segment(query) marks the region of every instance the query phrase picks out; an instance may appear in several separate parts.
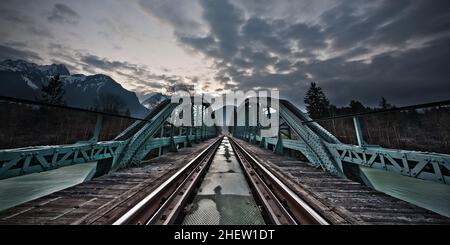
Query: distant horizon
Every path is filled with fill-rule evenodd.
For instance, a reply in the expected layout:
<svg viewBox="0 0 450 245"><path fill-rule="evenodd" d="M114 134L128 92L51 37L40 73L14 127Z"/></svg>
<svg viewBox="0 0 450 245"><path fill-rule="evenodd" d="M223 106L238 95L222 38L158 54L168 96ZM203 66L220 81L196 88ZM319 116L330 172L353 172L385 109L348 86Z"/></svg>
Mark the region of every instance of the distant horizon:
<svg viewBox="0 0 450 245"><path fill-rule="evenodd" d="M59 66L64 66L69 72L71 77L72 76L87 76L85 77L100 75L105 76L110 78L122 86L121 82L116 80L109 75L107 74L102 73L92 74L72 73L68 67L64 64L59 63L45 64L37 64L37 63L19 59L15 60L9 59L4 59L6 60L1 60L0 63L2 62L9 61L18 62L16 61L21 61L34 64L38 66L50 66L54 65ZM124 88L130 92L136 93L135 94L139 100L140 103L142 104L156 94L160 94L163 96L170 96L170 93L157 91L147 93L142 95L131 90ZM339 104L334 104L333 101L330 101L332 106L333 105L339 107L348 107L351 100L346 104L345 104L337 105ZM366 104L363 103L363 105L369 108L376 108L380 106L377 103L372 105ZM438 102L436 101L427 101L423 103L420 104L432 103L433 102ZM304 105L296 105L299 106L302 110L306 110L305 109ZM409 106L414 104L406 104L404 105L394 105L397 106ZM227 93L222 93L224 94L216 95L216 97L220 97L225 95ZM381 96L380 99L381 100L383 96ZM63 75L61 76L65 76L67 75ZM286 98L282 98L280 99L284 99Z"/></svg>

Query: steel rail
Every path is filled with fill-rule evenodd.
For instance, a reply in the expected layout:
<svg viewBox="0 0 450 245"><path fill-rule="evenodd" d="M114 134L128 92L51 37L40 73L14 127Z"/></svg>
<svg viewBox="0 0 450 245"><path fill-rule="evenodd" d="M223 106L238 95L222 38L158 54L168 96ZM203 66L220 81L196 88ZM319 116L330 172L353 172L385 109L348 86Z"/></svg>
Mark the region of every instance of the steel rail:
<svg viewBox="0 0 450 245"><path fill-rule="evenodd" d="M182 183L184 183L192 173L197 171L197 167L207 158L212 156L210 153L216 150L223 137L221 137L214 142L200 153L197 156L184 166L158 187L113 223L115 225L147 224L161 209L167 201L174 197L172 194L178 190Z"/></svg>
<svg viewBox="0 0 450 245"><path fill-rule="evenodd" d="M281 203L283 203L286 209L295 219L298 224L308 224L329 225L329 222L325 219L308 204L277 177L269 170L249 153L247 150L229 136L230 142L234 145L236 150L241 152L249 163L251 164L255 171L264 181L267 186L271 187L271 190Z"/></svg>
<svg viewBox="0 0 450 245"><path fill-rule="evenodd" d="M255 197L259 202L264 210L266 215L264 217L268 218L271 224L280 225L296 225L298 224L295 220L289 213L264 181L254 170L252 165L243 154L243 152L231 141L231 145L247 179L247 181L250 185Z"/></svg>
<svg viewBox="0 0 450 245"><path fill-rule="evenodd" d="M202 178L206 173L206 172L209 167L220 144L221 140L217 143L217 141L198 165L195 168L182 182L155 214L145 225L168 225L173 224L177 219L179 214L186 204L188 199L194 191L197 184L199 184Z"/></svg>

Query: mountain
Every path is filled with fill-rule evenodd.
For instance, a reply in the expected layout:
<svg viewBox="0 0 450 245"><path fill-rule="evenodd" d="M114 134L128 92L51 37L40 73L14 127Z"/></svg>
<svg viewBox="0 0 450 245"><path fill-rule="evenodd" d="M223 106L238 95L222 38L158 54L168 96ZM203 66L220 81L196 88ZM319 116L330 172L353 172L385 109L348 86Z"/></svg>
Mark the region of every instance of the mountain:
<svg viewBox="0 0 450 245"><path fill-rule="evenodd" d="M151 110L153 108L163 101L169 98L169 96L164 95L160 93L152 93L148 95L149 97L145 100L142 103L142 105L146 107L146 108Z"/></svg>
<svg viewBox="0 0 450 245"><path fill-rule="evenodd" d="M145 116L148 112L147 108L140 104L138 99L135 93L127 90L109 76L100 74L88 76L79 74L71 75L69 71L65 66L60 64L44 65L39 65L21 60L5 60L0 63L0 95L33 100L41 94L40 88L44 85L46 85L52 76L59 74L61 80L64 84L64 88L66 92L64 98L68 106L84 108L96 108L103 98L113 98L120 101L123 105L124 109L119 113L124 113L128 109L131 116L141 117Z"/></svg>

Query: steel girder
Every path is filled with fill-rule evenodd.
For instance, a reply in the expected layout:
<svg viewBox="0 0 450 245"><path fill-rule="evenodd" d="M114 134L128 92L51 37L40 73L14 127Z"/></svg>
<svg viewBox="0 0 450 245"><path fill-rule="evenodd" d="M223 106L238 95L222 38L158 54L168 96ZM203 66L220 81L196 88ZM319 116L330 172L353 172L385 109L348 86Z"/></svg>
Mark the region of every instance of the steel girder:
<svg viewBox="0 0 450 245"><path fill-rule="evenodd" d="M127 167L133 163L135 164L142 159L144 154L147 150L146 146L152 138L153 135L163 126L166 121L170 116L173 110L177 105L171 103L161 110L151 121L146 123L128 140L127 145L124 150L119 159L114 159L111 170L115 171L119 168Z"/></svg>
<svg viewBox="0 0 450 245"><path fill-rule="evenodd" d="M114 161L124 149L127 143L126 141L109 141L107 142L100 142L93 144L82 144L64 145L44 147L34 147L6 150L0 150L0 179L3 179L56 169L61 167L90 162L96 162L101 160L110 159ZM163 138L152 138L144 148L148 151L162 147L168 147L170 138L167 137ZM176 144L187 142L187 136L175 136L174 140ZM211 130L205 139L211 138L217 135ZM192 134L188 139L195 140Z"/></svg>
<svg viewBox="0 0 450 245"><path fill-rule="evenodd" d="M317 167L321 167L327 171L339 176L343 176L343 164L348 163L387 171L418 179L433 181L444 184L450 184L450 155L397 149L389 149L376 146L366 145L360 135L359 146L340 143L338 139L318 124L314 122L305 114L286 101L280 101L280 118L285 121L294 132L299 136L300 140L284 139L281 140L275 137L267 138L256 137L256 142L261 142L263 148L268 144L276 146L280 141L283 148L295 150L300 152L308 159L310 164ZM247 139L250 132L248 128L244 127L236 127L235 136L240 138ZM355 127L360 125L355 124Z"/></svg>
<svg viewBox="0 0 450 245"><path fill-rule="evenodd" d="M121 167L127 167L134 163L138 163L153 149L169 146L171 138L167 137L157 138L153 138L154 134L159 128L163 127L176 105L165 101L158 106L147 116L145 121L138 121L134 123L112 141L100 142L95 142L95 140L66 145L43 146L12 149L0 150L0 179L2 179L55 169L66 166L109 159L112 166L111 171L114 171ZM173 136L172 138L175 144L186 143L195 140L198 136L190 135L188 136ZM207 127L205 133L201 136L201 140L211 138L217 135L217 129L214 127ZM98 137L99 123L97 123L94 138ZM193 132L190 128L186 132Z"/></svg>
<svg viewBox="0 0 450 245"><path fill-rule="evenodd" d="M445 184L450 184L450 155L424 152L389 149L378 147L364 147L342 144L329 144L328 147L337 161L342 163L346 162L397 173L406 176L420 179L433 181Z"/></svg>
<svg viewBox="0 0 450 245"><path fill-rule="evenodd" d="M35 147L31 147L16 149L4 150L0 150L0 179L8 178L38 172L46 171L66 166L77 164L97 161L117 157L124 147L126 142L120 141L108 141L110 142L86 143L79 143L71 145L64 145Z"/></svg>
<svg viewBox="0 0 450 245"><path fill-rule="evenodd" d="M132 165L139 165L142 160L151 150L157 148L161 146L155 146L155 140L153 136L160 128L164 126L167 120L171 115L173 110L176 108L177 104L171 103L159 112L150 123L145 124L129 141L126 147L123 151L123 157L120 159L115 159L112 165L112 169L115 170L118 168L126 167ZM174 137L172 132L167 142L163 141L165 146L169 146L172 144L171 139L175 145L177 140L184 139L184 141L187 141L186 137L180 136ZM200 134L193 138L199 140L203 140L212 136L213 135Z"/></svg>
<svg viewBox="0 0 450 245"><path fill-rule="evenodd" d="M343 177L344 175L342 167L336 162L324 141L320 134L315 131L309 127L303 124L301 120L292 112L282 104L280 106L280 115L293 130L302 140L304 143L303 147L298 147L313 166L321 166L325 170L335 175ZM318 128L318 130L322 131L325 129ZM321 126L315 125L316 128Z"/></svg>

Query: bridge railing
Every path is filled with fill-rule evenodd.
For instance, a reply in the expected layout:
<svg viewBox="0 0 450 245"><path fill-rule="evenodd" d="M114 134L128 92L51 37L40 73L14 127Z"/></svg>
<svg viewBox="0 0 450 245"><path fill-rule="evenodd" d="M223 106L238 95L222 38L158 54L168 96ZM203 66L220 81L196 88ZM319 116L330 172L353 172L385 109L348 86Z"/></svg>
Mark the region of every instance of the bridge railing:
<svg viewBox="0 0 450 245"><path fill-rule="evenodd" d="M100 141L107 141L111 140L130 125L136 120L128 115L118 116L117 113L108 113L100 114L90 110L63 106L51 106L44 103L34 103L24 100L0 98L0 113L3 117L0 121L0 149L10 149L37 146L59 145L72 144L79 142L88 141L92 139L94 135L98 116L102 115L99 134L97 140Z"/></svg>
<svg viewBox="0 0 450 245"><path fill-rule="evenodd" d="M314 120L334 134L344 144L328 144L329 150L337 162L344 167L349 163L398 173L402 175L425 180L429 180L445 184L450 184L450 101L439 102L375 111L371 111L354 114L337 116L332 118ZM303 122L306 124L311 122Z"/></svg>
<svg viewBox="0 0 450 245"><path fill-rule="evenodd" d="M419 105L335 116L330 118L312 120L304 113L288 102L282 101L280 109L280 117L281 125L278 136L273 138L264 138L258 137L258 128L252 127L239 127L235 129L234 135L266 148L273 149L274 153L283 154L283 149L289 149L300 153L312 166L319 167L333 174L340 176L346 176L345 167L361 166L379 169L397 173L405 176L447 184L450 184L450 156L448 147L449 125L449 109L450 101L444 101Z"/></svg>
<svg viewBox="0 0 450 245"><path fill-rule="evenodd" d="M426 104L402 108L394 108L383 111L372 111L351 115L345 115L316 121L325 128L339 139L342 143L361 146L378 147L416 151L450 154L450 101L442 101L444 102Z"/></svg>
<svg viewBox="0 0 450 245"><path fill-rule="evenodd" d="M170 116L174 105L166 102L155 108L144 118L139 118L126 115L65 106L66 105L52 105L41 102L5 97L0 97L0 111L4 116L0 123L1 142L0 153L0 179L8 178L32 173L50 170L70 165L91 162L98 162L96 175L101 175L125 167L138 164L150 157L157 156L169 151L176 151L181 147L190 146L192 142L198 142L216 136L218 132L216 128L198 127L192 128L182 127L178 128L169 124L167 120ZM133 149L133 155L128 153Z"/></svg>

